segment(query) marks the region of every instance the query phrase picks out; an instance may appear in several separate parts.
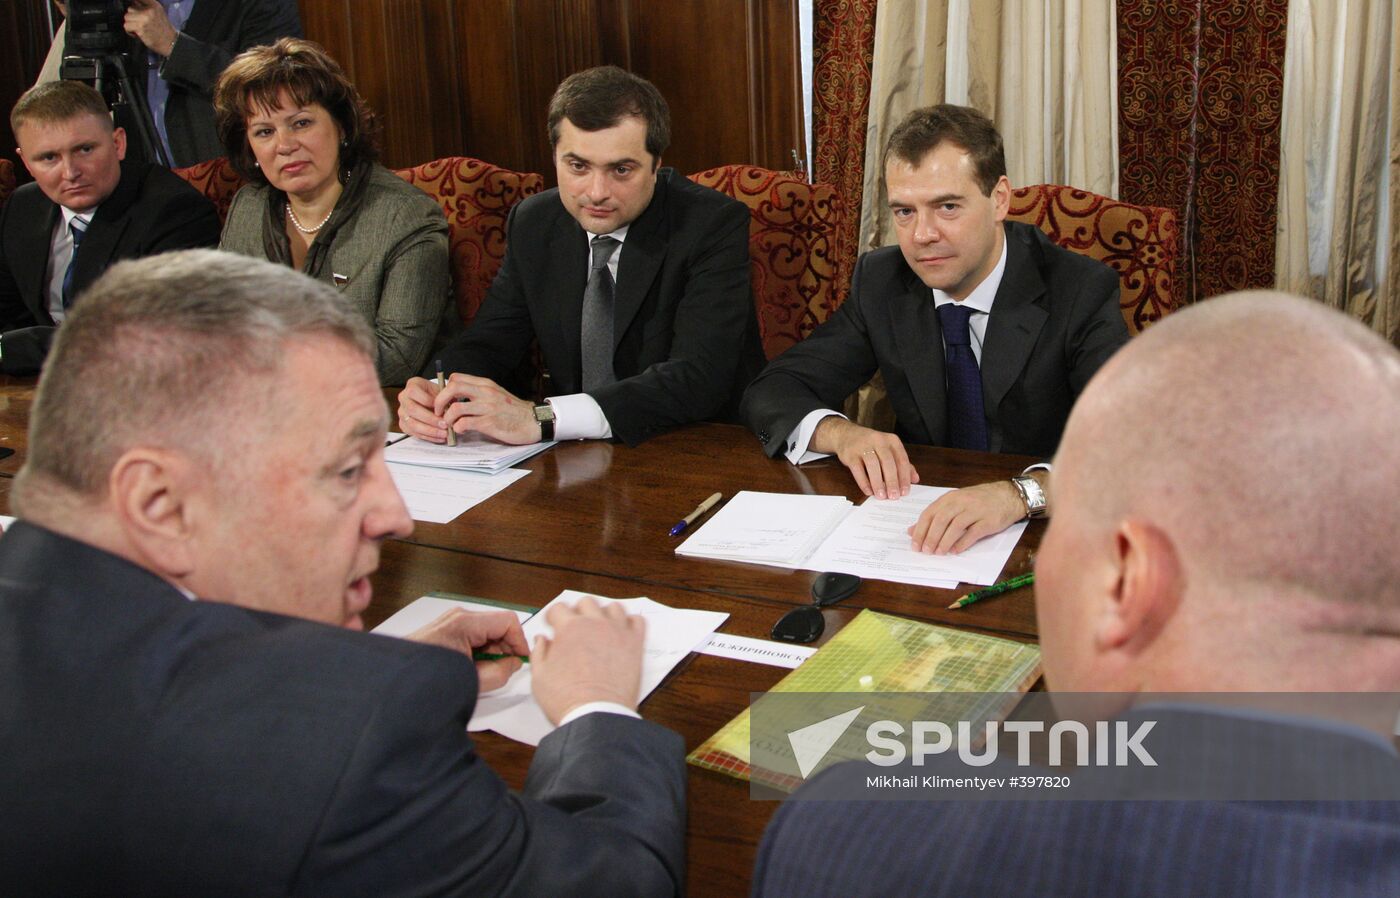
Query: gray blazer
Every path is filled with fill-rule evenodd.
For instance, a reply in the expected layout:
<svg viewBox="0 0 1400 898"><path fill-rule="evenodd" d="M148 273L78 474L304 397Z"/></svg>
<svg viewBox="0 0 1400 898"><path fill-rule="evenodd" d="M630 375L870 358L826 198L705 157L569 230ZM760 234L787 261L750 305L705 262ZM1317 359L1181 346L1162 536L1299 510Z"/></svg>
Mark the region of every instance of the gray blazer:
<svg viewBox="0 0 1400 898"><path fill-rule="evenodd" d="M370 176L360 213L335 232L328 262L319 279L335 288L374 328L378 344L377 371L382 385L400 385L422 369L432 348L450 295L450 278L447 222L441 209L427 194L377 165ZM264 259L263 227L271 190L265 186L248 185L238 192L230 209L219 248Z"/></svg>

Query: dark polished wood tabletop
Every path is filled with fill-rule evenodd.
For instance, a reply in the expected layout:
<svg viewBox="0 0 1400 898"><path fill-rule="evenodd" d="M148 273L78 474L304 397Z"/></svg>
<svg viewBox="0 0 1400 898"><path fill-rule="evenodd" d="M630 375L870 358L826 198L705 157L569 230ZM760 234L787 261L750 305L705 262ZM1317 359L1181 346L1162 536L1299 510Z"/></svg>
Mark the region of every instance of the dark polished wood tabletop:
<svg viewBox="0 0 1400 898"><path fill-rule="evenodd" d="M843 495L857 503L864 500L849 472L834 457L797 467L782 459L767 459L750 431L735 425L706 424L683 428L633 447L596 441L563 443L519 465L534 472L448 524L417 523L409 542L582 573L603 574L635 582L639 591L657 585L732 596L768 599L789 605L807 603L816 573L677 556L673 550L684 538L667 536L670 528L714 491L728 498L740 490ZM937 622L968 625L1007 635L1034 637L1036 632L1029 589L953 612L945 608L960 592L869 580L847 604ZM1038 459L915 446L908 450L923 483L938 486L963 486L1010 477ZM1030 570L1030 557L1045 524L1033 522L1008 561L1004 577Z"/></svg>
<svg viewBox="0 0 1400 898"><path fill-rule="evenodd" d="M698 425L661 436L636 447L600 442L566 442L521 464L533 472L448 524L417 523L410 538L385 543L366 623L372 627L419 596L438 590L540 607L566 588L619 598L642 596L670 605L728 613L722 632L761 638L790 606L808 603L815 573L680 557L673 553L682 538L667 536L670 527L714 491L729 497L741 489L843 495L857 503L863 500L848 472L834 458L799 467L765 457L751 433L734 425ZM748 784L708 770L689 769L688 878L690 895L746 895L757 844L777 802L750 798ZM680 732L690 752L748 705L751 693L768 690L787 673L786 669L693 653L642 703L643 716ZM826 610L825 642L863 607L1023 640L1036 637L1032 589L1025 589L954 612L945 608L958 592L867 580L854 596ZM1008 477L1037 459L910 446L910 455L924 484L962 486ZM17 452L0 462L0 508L8 509L9 483L27 453L27 423L34 392L33 379L0 378L0 444ZM473 734L481 755L515 788L521 787L534 749L491 733ZM1003 577L1027 571L1045 525L1033 522L1010 558Z"/></svg>

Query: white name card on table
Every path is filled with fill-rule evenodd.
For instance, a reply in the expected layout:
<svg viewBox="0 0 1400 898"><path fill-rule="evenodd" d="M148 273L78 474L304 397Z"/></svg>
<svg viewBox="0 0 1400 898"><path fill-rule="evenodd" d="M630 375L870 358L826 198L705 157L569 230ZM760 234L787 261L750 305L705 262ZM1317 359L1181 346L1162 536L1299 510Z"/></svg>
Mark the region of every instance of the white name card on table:
<svg viewBox="0 0 1400 898"><path fill-rule="evenodd" d="M705 644L696 647L697 653L792 669L797 668L817 651L816 647L715 632Z"/></svg>

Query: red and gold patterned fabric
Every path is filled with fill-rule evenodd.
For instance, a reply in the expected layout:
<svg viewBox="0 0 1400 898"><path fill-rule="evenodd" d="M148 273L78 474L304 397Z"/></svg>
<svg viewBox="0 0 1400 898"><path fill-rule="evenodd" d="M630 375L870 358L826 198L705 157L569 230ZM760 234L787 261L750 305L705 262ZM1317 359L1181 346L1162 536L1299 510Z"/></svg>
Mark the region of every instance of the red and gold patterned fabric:
<svg viewBox="0 0 1400 898"><path fill-rule="evenodd" d="M0 158L0 209L16 189L16 175L13 163L7 159Z"/></svg>
<svg viewBox="0 0 1400 898"><path fill-rule="evenodd" d="M1177 213L1185 239L1176 297L1190 303L1231 290L1273 285L1284 55L1288 0L1206 3L1195 0L1117 0L1119 88L1120 197L1127 202L1171 208Z"/></svg>
<svg viewBox="0 0 1400 898"><path fill-rule="evenodd" d="M1058 185L1035 185L1013 190L1008 219L1037 226L1060 246L1103 262L1116 270L1121 280L1121 309L1130 333L1135 334L1176 307L1173 291L1179 237L1176 213L1167 208L1132 205L1089 192Z"/></svg>
<svg viewBox="0 0 1400 898"><path fill-rule="evenodd" d="M816 0L814 9L813 176L833 185L849 215L837 223L839 240L834 257L838 265L838 296L844 300L858 251L859 213L862 201L865 150L874 45L877 0Z"/></svg>
<svg viewBox="0 0 1400 898"><path fill-rule="evenodd" d="M235 194L246 183L224 156L188 167L171 169L174 173L182 177L215 205L221 222L225 221Z"/></svg>
<svg viewBox="0 0 1400 898"><path fill-rule="evenodd" d="M452 277L456 305L464 325L473 319L503 261L506 247L506 222L512 205L544 188L543 178L540 174L515 172L470 157L447 157L396 172L401 178L425 191L439 203L448 219Z"/></svg>
<svg viewBox="0 0 1400 898"><path fill-rule="evenodd" d="M749 243L753 292L758 311L760 333L766 356L771 359L803 338L836 309L848 288L838 256L839 230L845 223L845 206L835 187L824 184L810 184L774 171L746 165L728 165L690 175L691 180L729 195L747 205L751 214Z"/></svg>

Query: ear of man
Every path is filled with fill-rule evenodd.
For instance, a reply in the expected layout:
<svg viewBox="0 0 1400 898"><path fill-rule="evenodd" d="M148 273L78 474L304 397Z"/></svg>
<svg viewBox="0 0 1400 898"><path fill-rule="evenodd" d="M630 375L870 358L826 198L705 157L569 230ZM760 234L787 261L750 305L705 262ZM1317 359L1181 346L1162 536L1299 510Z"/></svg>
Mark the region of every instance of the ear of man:
<svg viewBox="0 0 1400 898"><path fill-rule="evenodd" d="M195 492L198 480L196 468L186 456L168 449L139 447L125 452L113 467L108 479L109 501L120 530L141 564L171 580L187 576L193 571L195 558L194 541L196 535Z"/></svg>
<svg viewBox="0 0 1400 898"><path fill-rule="evenodd" d="M1117 575L1109 597L1095 626L1095 642L1101 652L1122 654L1130 659L1139 656L1154 644L1180 607L1185 583L1179 555L1169 536L1161 529L1140 519L1128 518L1120 522L1114 535L1115 557Z"/></svg>

